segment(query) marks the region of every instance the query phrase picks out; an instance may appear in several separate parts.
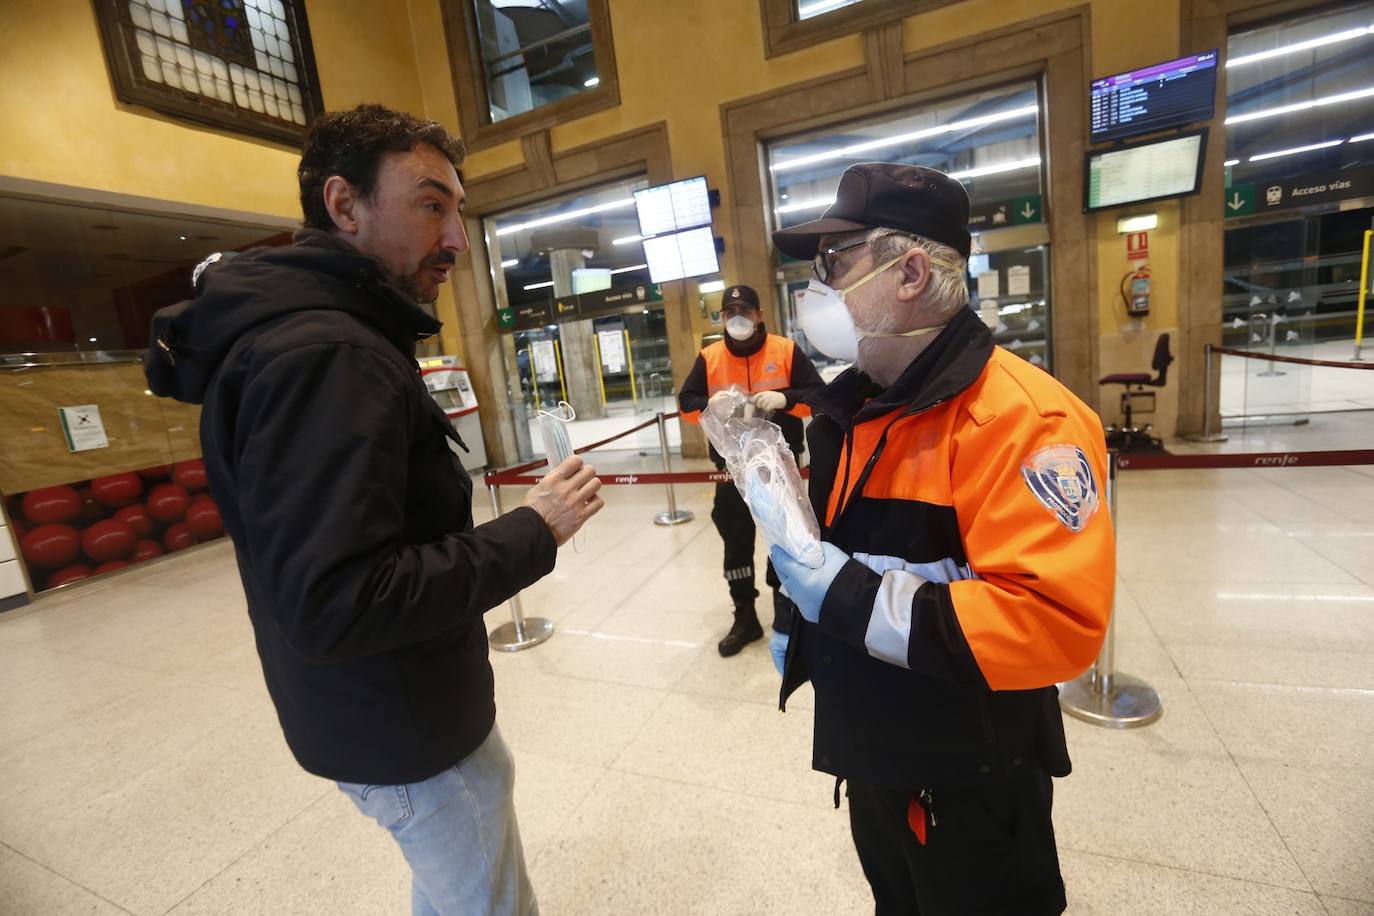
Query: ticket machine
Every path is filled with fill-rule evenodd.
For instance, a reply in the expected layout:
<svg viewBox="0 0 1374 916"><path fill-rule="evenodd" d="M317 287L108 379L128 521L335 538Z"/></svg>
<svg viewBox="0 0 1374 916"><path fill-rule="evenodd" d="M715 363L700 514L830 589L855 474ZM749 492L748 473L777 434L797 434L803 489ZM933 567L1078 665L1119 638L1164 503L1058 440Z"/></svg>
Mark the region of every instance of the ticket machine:
<svg viewBox="0 0 1374 916"><path fill-rule="evenodd" d="M450 439L449 443L465 469L475 472L485 467L487 462L484 440L480 426L478 402L468 373L457 356L437 356L419 359L421 375L428 390L450 419L469 450L466 454Z"/></svg>

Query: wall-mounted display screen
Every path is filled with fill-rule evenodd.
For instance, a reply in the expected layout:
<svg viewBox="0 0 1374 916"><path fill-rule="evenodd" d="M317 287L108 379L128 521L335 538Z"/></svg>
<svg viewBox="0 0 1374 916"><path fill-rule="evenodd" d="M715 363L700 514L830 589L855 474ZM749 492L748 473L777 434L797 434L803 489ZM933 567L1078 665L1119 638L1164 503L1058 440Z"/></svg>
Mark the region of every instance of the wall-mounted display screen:
<svg viewBox="0 0 1374 916"><path fill-rule="evenodd" d="M1088 153L1085 158L1085 210L1095 210L1199 193L1207 136L1206 128L1174 138L1138 144L1124 148Z"/></svg>
<svg viewBox="0 0 1374 916"><path fill-rule="evenodd" d="M633 192L641 235L648 237L705 226L712 223L707 182L703 175L693 178L656 186Z"/></svg>
<svg viewBox="0 0 1374 916"><path fill-rule="evenodd" d="M1218 52L1214 50L1093 81L1091 85L1091 139L1093 143L1119 139L1209 119L1213 116Z"/></svg>
<svg viewBox="0 0 1374 916"><path fill-rule="evenodd" d="M719 269L718 257L711 226L652 238L645 238L642 242L652 281L657 283L717 273Z"/></svg>

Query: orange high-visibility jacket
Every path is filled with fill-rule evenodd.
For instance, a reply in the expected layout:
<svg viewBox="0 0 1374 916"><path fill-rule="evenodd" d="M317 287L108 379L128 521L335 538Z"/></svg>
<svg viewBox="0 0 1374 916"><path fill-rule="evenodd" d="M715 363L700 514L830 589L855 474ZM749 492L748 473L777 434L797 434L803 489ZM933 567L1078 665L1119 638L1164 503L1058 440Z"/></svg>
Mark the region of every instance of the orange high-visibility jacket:
<svg viewBox="0 0 1374 916"><path fill-rule="evenodd" d="M848 372L811 399L817 413L810 430L812 499L826 539L852 556L827 593L817 626L797 619L782 697L808 678L816 689L815 767L829 773L902 789L989 779L1035 760L1057 776L1069 770L1054 685L1086 671L1099 651L1114 599L1115 547L1105 488L1107 454L1100 419L1050 375L999 347L974 313L962 312L890 389L877 393L864 375Z"/></svg>
<svg viewBox="0 0 1374 916"><path fill-rule="evenodd" d="M823 382L805 353L799 350L792 339L764 332L761 340L732 348L723 339L702 349L678 396L682 420L696 424L711 395L735 386L749 394L765 391L779 391L787 398L784 410L770 418L779 426L793 451L800 453L803 447L802 419L811 413L804 400L822 387Z"/></svg>

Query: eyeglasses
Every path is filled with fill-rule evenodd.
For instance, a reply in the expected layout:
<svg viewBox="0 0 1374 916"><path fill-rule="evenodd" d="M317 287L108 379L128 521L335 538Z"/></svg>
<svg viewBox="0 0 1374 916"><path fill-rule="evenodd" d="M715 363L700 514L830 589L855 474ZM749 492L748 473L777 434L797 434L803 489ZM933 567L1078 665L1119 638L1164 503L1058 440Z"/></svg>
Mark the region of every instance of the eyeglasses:
<svg viewBox="0 0 1374 916"><path fill-rule="evenodd" d="M860 240L848 244L827 247L819 250L813 259L813 269L816 276L821 282L828 285L835 270L834 257L842 253L866 245L871 241L895 235L909 235L899 231L893 231L871 239L866 237Z"/></svg>

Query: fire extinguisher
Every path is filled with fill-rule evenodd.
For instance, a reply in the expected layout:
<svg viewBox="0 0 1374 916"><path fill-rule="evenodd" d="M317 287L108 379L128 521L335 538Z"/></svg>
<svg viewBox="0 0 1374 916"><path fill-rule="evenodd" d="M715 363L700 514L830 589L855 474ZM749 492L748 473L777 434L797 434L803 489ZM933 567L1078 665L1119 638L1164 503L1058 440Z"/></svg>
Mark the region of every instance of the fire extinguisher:
<svg viewBox="0 0 1374 916"><path fill-rule="evenodd" d="M1143 264L1135 270L1123 276L1120 286L1120 295L1129 317L1143 317L1149 315L1150 268L1148 264Z"/></svg>

